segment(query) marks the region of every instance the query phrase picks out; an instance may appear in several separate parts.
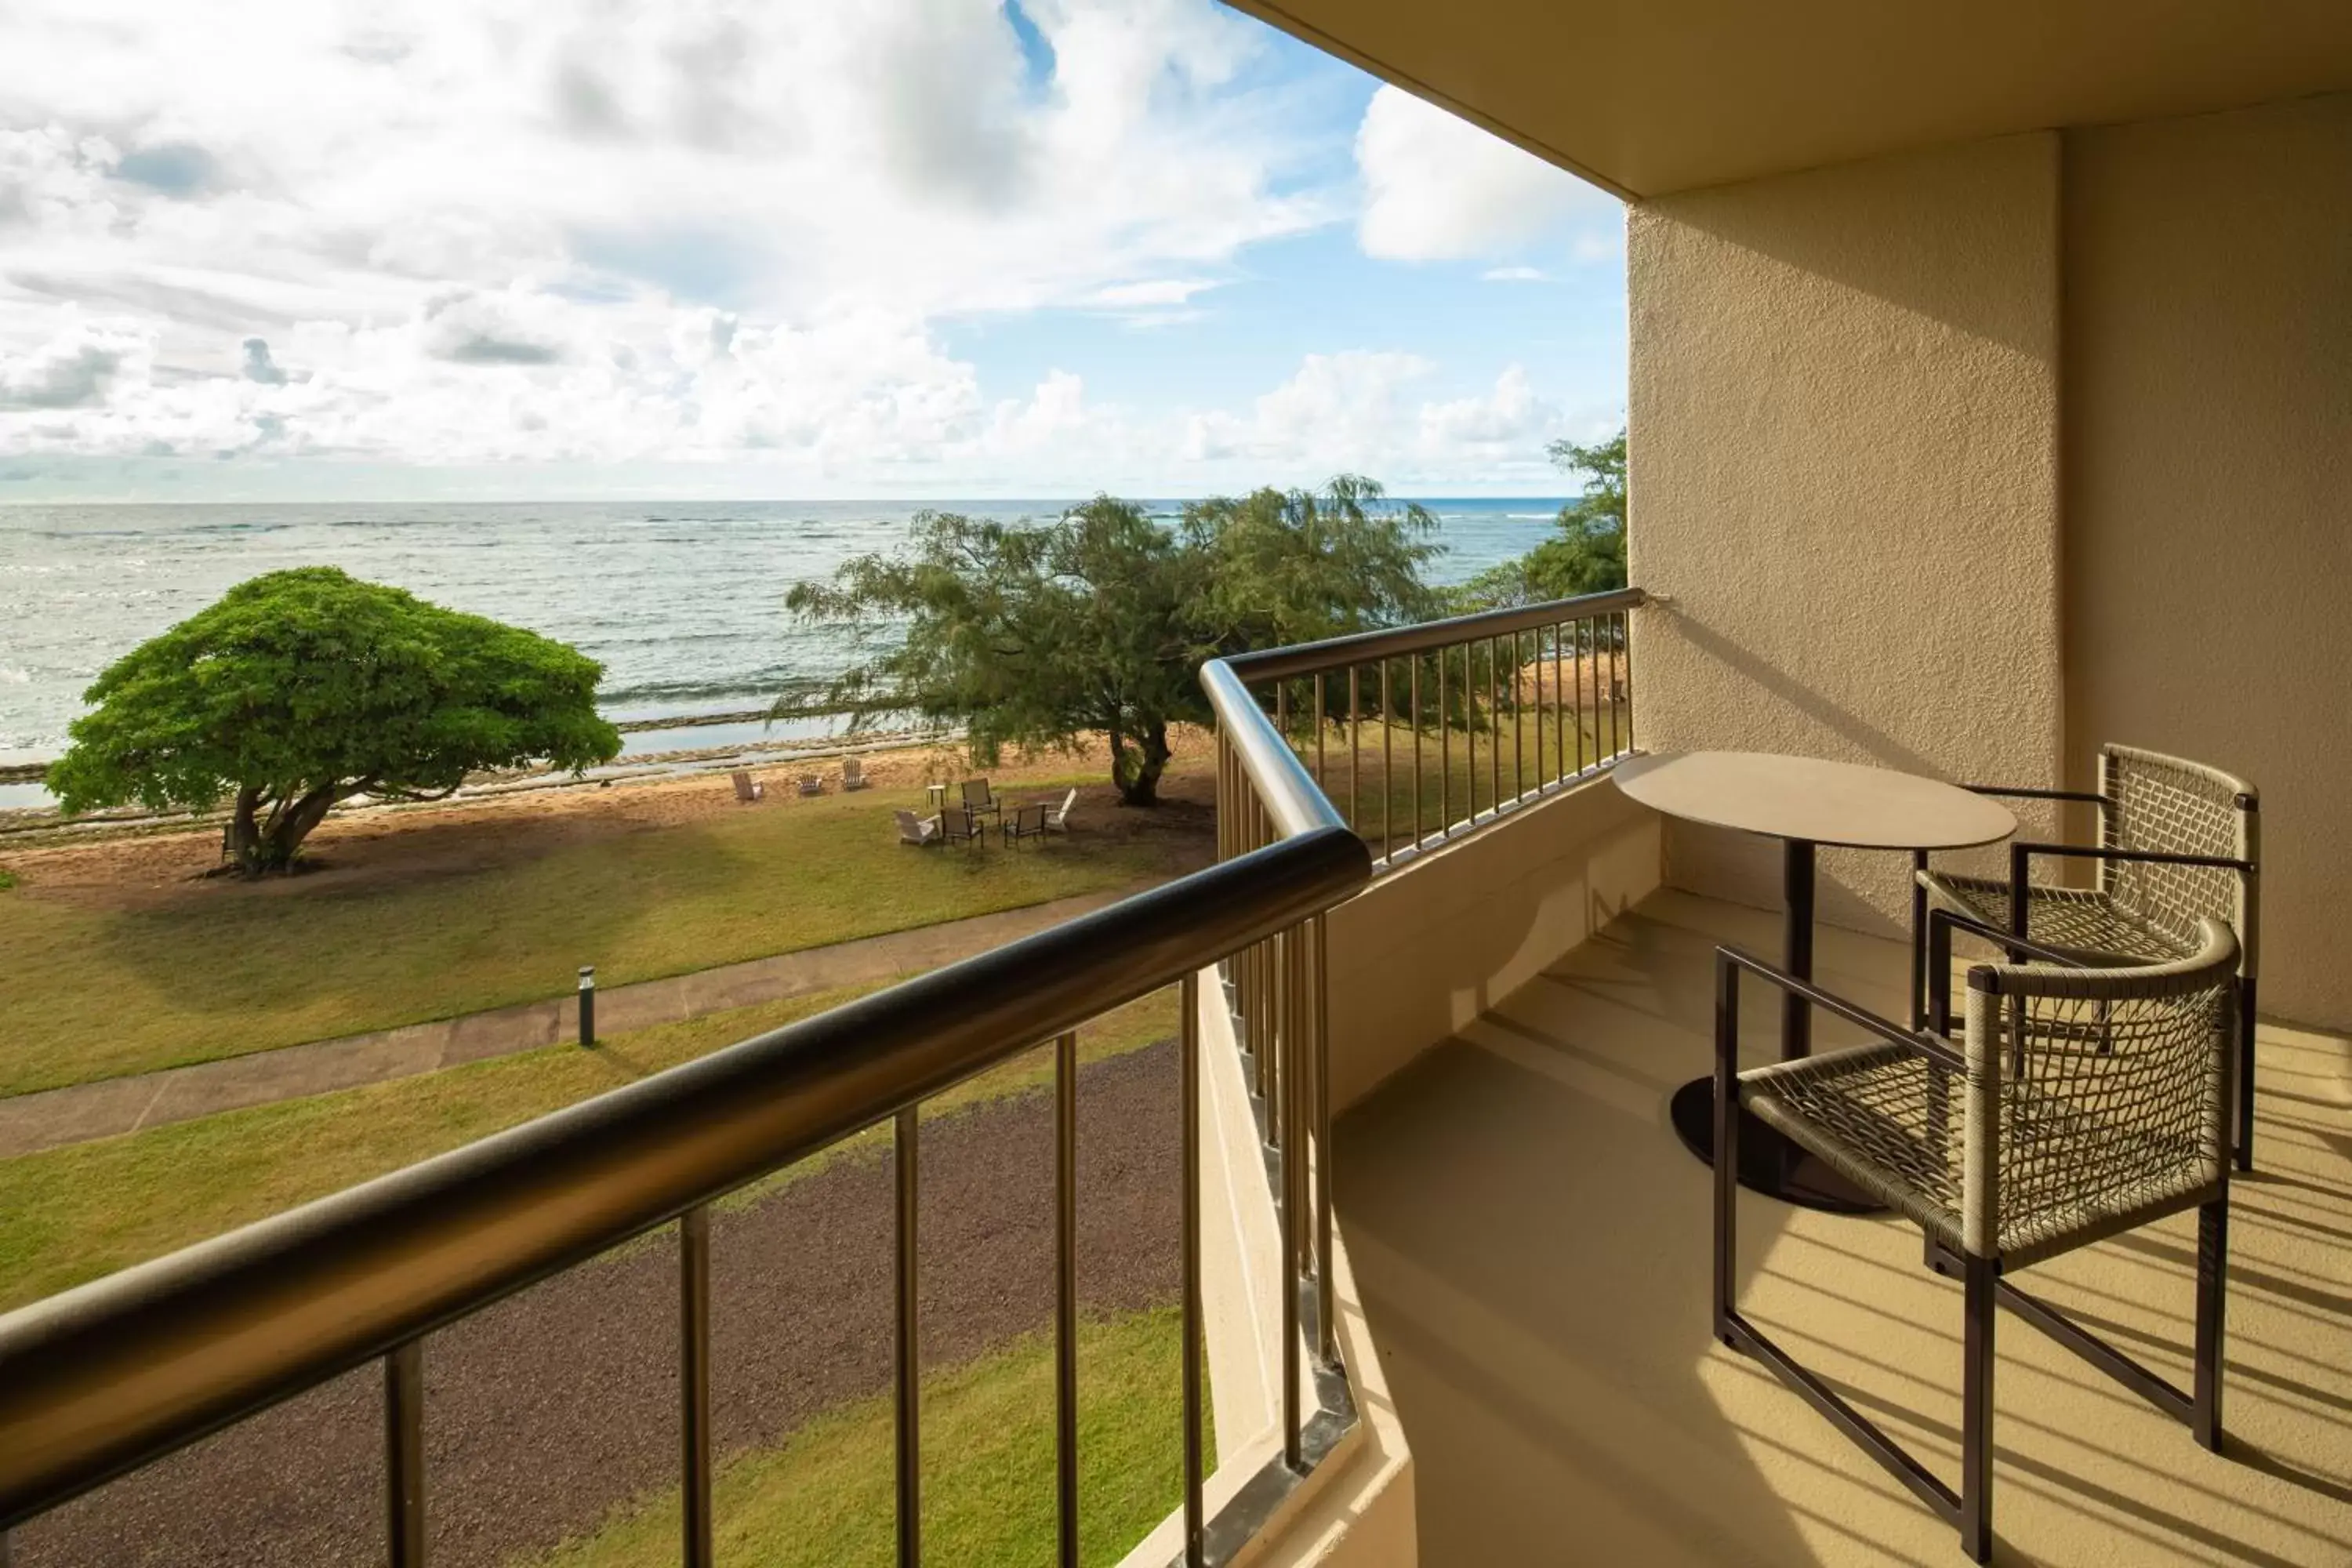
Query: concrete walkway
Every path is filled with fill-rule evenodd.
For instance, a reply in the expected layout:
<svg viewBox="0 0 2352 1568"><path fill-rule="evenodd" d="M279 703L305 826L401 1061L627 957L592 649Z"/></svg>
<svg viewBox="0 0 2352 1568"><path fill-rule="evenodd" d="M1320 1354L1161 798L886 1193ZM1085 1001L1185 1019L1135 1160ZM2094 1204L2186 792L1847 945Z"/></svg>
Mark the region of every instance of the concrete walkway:
<svg viewBox="0 0 2352 1568"><path fill-rule="evenodd" d="M0 1100L0 1159L243 1108L354 1087L571 1041L577 1037L576 995ZM596 1022L600 1037L795 995L901 978L972 956L1116 901L1137 889L1118 889L726 965L665 979L599 989Z"/></svg>

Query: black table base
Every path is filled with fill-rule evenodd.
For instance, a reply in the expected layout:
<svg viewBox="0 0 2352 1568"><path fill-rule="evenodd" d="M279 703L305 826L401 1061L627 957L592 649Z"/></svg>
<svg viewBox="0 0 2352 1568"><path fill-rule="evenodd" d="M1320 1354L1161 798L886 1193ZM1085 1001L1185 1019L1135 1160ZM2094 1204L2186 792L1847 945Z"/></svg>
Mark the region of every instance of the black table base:
<svg viewBox="0 0 2352 1568"><path fill-rule="evenodd" d="M1843 1215L1880 1213L1887 1205L1851 1183L1842 1174L1743 1109L1739 1131L1739 1181L1743 1186L1797 1206ZM1678 1137L1701 1161L1713 1163L1715 1138L1714 1080L1712 1075L1689 1081L1675 1091L1670 1101L1670 1116Z"/></svg>

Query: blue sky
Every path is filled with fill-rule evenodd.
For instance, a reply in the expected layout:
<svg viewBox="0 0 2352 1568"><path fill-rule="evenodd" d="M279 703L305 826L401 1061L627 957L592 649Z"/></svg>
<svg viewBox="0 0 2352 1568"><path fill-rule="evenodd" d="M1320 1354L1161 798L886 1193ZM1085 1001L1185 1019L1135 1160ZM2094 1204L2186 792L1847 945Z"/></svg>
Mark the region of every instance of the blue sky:
<svg viewBox="0 0 2352 1568"><path fill-rule="evenodd" d="M0 18L0 500L667 494L777 497L1192 492L1361 470L1411 493L1545 493L1547 440L1596 437L1622 421L1624 360L1622 210L1577 180L1208 0L748 0L339 4L265 0L227 12L143 0L26 0Z"/></svg>

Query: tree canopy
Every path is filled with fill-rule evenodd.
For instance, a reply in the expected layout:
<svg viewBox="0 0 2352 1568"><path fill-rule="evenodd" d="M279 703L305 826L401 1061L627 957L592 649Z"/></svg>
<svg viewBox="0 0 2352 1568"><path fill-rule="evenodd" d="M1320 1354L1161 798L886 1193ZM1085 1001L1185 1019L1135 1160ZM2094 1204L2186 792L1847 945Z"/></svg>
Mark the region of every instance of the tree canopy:
<svg viewBox="0 0 2352 1568"><path fill-rule="evenodd" d="M1528 604L1622 588L1627 584L1626 542L1626 433L1622 430L1610 440L1587 447L1562 438L1550 444L1547 454L1562 471L1585 479L1583 492L1562 506L1556 519L1558 536L1542 542L1523 556L1485 571L1458 591L1466 605L1480 607Z"/></svg>
<svg viewBox="0 0 2352 1568"><path fill-rule="evenodd" d="M1011 524L935 511L919 514L908 554L863 556L842 565L832 583L795 584L787 606L812 622L898 625L904 638L846 673L832 689L857 723L892 710L964 725L973 760L992 766L1007 744L1071 748L1088 733L1108 737L1115 783L1127 804L1151 805L1171 752L1170 726L1209 720L1197 673L1206 658L1249 648L1318 638L1418 616L1431 606L1418 570L1435 550L1424 541L1434 521L1422 508L1390 504L1377 482L1342 475L1319 492L1271 489L1192 503L1171 528L1132 503L1102 495L1048 522Z"/></svg>
<svg viewBox="0 0 2352 1568"><path fill-rule="evenodd" d="M618 753L621 737L593 706L603 666L563 644L520 628L436 606L399 589L357 581L336 568L305 567L259 575L114 663L84 694L93 710L72 725L70 750L48 769L47 783L68 813L138 801L152 809L208 808L232 795L236 804L224 850L247 874L290 867L302 841L336 802L354 795L419 799L451 793L470 772L543 761L577 772Z"/></svg>

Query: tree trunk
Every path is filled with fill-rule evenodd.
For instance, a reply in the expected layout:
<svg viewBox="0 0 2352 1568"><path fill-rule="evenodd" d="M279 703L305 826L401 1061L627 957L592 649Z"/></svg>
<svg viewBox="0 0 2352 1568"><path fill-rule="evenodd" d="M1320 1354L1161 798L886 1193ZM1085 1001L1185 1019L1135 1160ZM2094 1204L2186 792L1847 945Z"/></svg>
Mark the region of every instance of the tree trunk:
<svg viewBox="0 0 2352 1568"><path fill-rule="evenodd" d="M224 856L243 876L251 877L290 870L304 839L317 826L338 798L337 787L331 783L315 787L289 804L281 800L266 823L257 821L257 809L265 793L261 786L247 786L239 790L235 811L224 838Z"/></svg>
<svg viewBox="0 0 2352 1568"><path fill-rule="evenodd" d="M1115 737L1114 779L1121 796L1123 805L1152 808L1159 804L1157 787L1171 754L1164 722L1147 726L1138 738L1135 751L1129 752L1121 738Z"/></svg>

